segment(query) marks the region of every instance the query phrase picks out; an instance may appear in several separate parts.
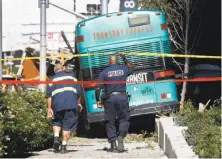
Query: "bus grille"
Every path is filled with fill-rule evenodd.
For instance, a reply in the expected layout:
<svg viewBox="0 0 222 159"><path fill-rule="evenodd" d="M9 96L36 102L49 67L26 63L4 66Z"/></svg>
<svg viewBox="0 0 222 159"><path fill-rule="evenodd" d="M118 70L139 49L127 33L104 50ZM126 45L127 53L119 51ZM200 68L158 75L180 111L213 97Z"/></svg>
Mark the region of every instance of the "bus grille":
<svg viewBox="0 0 222 159"><path fill-rule="evenodd" d="M145 52L156 53L162 53L160 52L167 53L171 53L169 41L164 41L162 42L163 50L161 50L161 42L159 41L157 42L147 43L122 47L120 47L108 49L97 50L96 52L88 52L91 53L101 53L102 56L96 56L82 57L80 58L81 62L80 61L81 65L83 79L92 80L98 78L99 75L102 70L107 67L109 62L108 62L110 54L111 55L118 55L119 53L120 52L124 52L128 53L133 52L141 53ZM128 61L132 63L134 67L134 70L139 70L146 69L153 70L158 68L164 68L164 60L162 57L142 56L138 56L128 55L126 56L128 60ZM120 59L119 58L119 63L121 64L124 62ZM118 56L116 57L121 58Z"/></svg>

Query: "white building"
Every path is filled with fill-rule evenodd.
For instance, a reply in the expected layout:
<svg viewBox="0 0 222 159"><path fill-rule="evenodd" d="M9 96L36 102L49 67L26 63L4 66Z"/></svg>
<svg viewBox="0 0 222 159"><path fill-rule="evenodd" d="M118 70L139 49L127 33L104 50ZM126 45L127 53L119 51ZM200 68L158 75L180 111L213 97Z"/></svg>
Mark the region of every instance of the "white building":
<svg viewBox="0 0 222 159"><path fill-rule="evenodd" d="M23 50L27 47L32 47L39 50L40 32L40 10L38 7L38 0L3 0L3 51L11 51L20 49ZM50 0L50 4L51 3L47 9L47 49L52 50L58 50L59 47L67 47L60 35L60 31L63 30L71 46L74 47L74 39L75 25L83 19L75 15L75 13L81 13L87 16L90 6L96 5L100 5L100 0ZM118 11L119 0L110 0L109 7L110 12Z"/></svg>
<svg viewBox="0 0 222 159"><path fill-rule="evenodd" d="M101 14L101 0L74 0L74 11L75 11L84 15L91 16L89 17ZM108 11L111 12L118 12L119 10L119 6L120 0L109 0L108 7Z"/></svg>
<svg viewBox="0 0 222 159"><path fill-rule="evenodd" d="M38 7L38 0L3 0L3 51L23 49L28 46L39 50L40 32L40 10ZM47 12L47 48L50 50L56 50L60 47L66 47L66 45L63 41L60 35L61 30L63 30L68 40L73 47L74 45L74 36L75 26L77 22L83 19L79 18L73 14L72 15L73 9L73 0L51 0L50 3L55 4L48 7ZM62 10L62 8L66 10Z"/></svg>
<svg viewBox="0 0 222 159"><path fill-rule="evenodd" d="M7 51L7 56L11 54L15 57L21 57L23 52L26 47L31 47L37 50L41 49L40 48L40 9L38 6L39 0L2 0L2 8L3 16L2 14L3 40L3 58L6 54ZM60 34L63 30L72 48L74 48L75 36L75 27L78 22L82 20L96 15L93 9L94 6L100 6L100 0L49 0L50 4L48 9L47 7L47 45L47 50L52 53L57 52L59 48L63 48L67 46ZM119 8L119 0L110 0L108 7L109 12L118 12ZM16 61L15 65L21 65L20 61ZM97 8L98 13L100 13L100 8Z"/></svg>

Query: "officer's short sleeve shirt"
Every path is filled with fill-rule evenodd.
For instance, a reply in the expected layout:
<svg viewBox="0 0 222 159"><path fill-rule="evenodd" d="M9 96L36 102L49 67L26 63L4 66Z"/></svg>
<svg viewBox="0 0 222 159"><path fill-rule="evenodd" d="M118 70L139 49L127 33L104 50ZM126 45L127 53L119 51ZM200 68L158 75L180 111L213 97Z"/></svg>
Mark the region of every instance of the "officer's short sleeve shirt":
<svg viewBox="0 0 222 159"><path fill-rule="evenodd" d="M120 83L112 84L116 82L114 81L119 81L126 82L127 78L130 74L131 73L131 69L125 65L112 65L110 66L100 73L98 80L101 81L109 81L113 83L111 84L104 84L105 92L109 94L109 93L116 92L126 92L126 83ZM97 85L101 88L103 88L102 85Z"/></svg>

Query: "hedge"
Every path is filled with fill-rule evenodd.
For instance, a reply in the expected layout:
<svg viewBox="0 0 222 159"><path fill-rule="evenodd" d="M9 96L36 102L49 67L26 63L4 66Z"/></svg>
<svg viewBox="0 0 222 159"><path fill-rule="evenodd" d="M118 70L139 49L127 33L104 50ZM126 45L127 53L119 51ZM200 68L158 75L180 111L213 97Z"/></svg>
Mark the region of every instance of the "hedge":
<svg viewBox="0 0 222 159"><path fill-rule="evenodd" d="M203 112L200 112L194 108L191 102L192 101L188 101L184 104L184 108L180 110L180 111L176 116L176 123L179 125L188 127L188 130L185 131L185 137L189 145L193 147L194 152L202 158L221 158L221 104L220 100L216 100L213 105Z"/></svg>
<svg viewBox="0 0 222 159"><path fill-rule="evenodd" d="M49 119L47 119L47 109L46 102L44 96L41 92L35 91L33 92L16 93L2 94L0 96L0 139L0 156L9 157L21 157L30 152L39 150L53 146L52 145L52 131Z"/></svg>

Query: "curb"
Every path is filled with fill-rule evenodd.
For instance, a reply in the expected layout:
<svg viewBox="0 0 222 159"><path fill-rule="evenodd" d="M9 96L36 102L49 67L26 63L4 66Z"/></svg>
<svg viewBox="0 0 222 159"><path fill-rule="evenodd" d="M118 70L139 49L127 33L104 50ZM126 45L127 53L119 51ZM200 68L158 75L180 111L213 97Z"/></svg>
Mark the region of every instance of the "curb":
<svg viewBox="0 0 222 159"><path fill-rule="evenodd" d="M187 129L186 127L180 127L175 125L172 117L162 117L158 119L155 119L155 131L158 136L158 143L161 149L163 149L168 158L173 158L198 158L198 157L187 143L182 133L182 130Z"/></svg>

